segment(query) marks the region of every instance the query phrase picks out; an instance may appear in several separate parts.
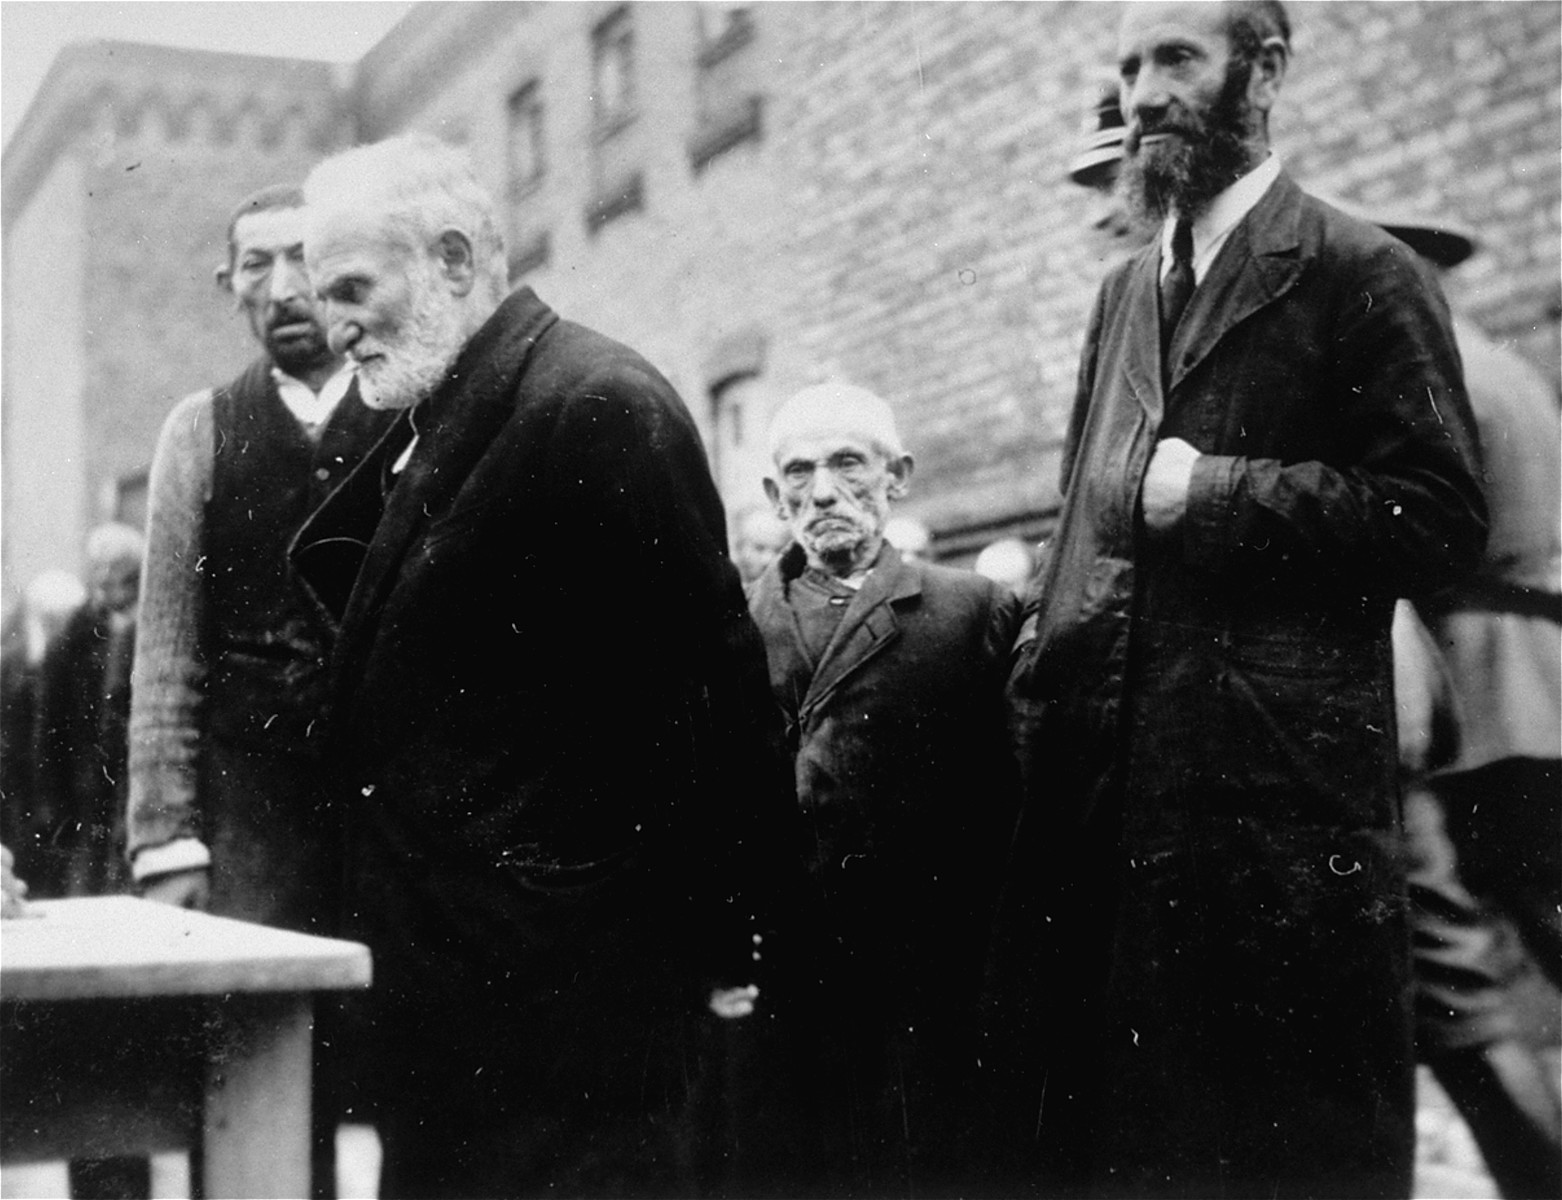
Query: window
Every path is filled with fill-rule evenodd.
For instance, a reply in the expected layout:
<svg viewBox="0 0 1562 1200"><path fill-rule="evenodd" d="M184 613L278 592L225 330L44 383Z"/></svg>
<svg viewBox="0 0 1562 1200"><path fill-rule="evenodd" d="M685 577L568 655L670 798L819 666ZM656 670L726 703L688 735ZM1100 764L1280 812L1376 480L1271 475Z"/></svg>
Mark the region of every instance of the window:
<svg viewBox="0 0 1562 1200"><path fill-rule="evenodd" d="M699 47L696 83L697 123L687 148L692 169L699 172L713 159L745 141L759 139L762 131L762 107L757 78L759 59L752 47L756 33L749 6L711 3L698 6Z"/></svg>
<svg viewBox="0 0 1562 1200"><path fill-rule="evenodd" d="M146 520L149 489L149 469L144 468L125 473L110 482L109 513L112 519L142 529Z"/></svg>
<svg viewBox="0 0 1562 1200"><path fill-rule="evenodd" d="M700 66L707 67L740 49L750 41L753 35L752 13L748 5L717 2L708 2L698 5L697 15L700 43Z"/></svg>
<svg viewBox="0 0 1562 1200"><path fill-rule="evenodd" d="M593 31L593 141L592 150L593 190L584 210L587 231L594 235L615 218L644 208L644 130L636 128L633 34L630 9L623 5L600 23Z"/></svg>
<svg viewBox="0 0 1562 1200"><path fill-rule="evenodd" d="M534 80L521 87L510 96L508 103L507 143L509 191L512 198L520 198L535 189L541 182L545 168L545 157L543 131L543 111L539 83Z"/></svg>
<svg viewBox="0 0 1562 1200"><path fill-rule="evenodd" d="M628 8L624 7L617 10L597 26L593 34L593 83L594 124L598 137L609 137L634 117L634 78L633 31Z"/></svg>
<svg viewBox="0 0 1562 1200"><path fill-rule="evenodd" d="M728 504L740 506L762 496L761 482L769 465L766 455L766 426L772 407L771 387L764 378L767 338L759 327L743 327L724 336L712 347L703 368L709 402L708 448L714 479Z"/></svg>

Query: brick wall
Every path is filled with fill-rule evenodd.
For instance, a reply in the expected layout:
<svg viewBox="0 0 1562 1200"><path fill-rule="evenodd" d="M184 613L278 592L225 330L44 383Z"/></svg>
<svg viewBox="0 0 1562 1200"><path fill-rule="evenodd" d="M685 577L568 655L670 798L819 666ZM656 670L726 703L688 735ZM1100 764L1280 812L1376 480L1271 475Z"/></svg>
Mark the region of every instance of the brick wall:
<svg viewBox="0 0 1562 1200"><path fill-rule="evenodd" d="M1056 502L1056 461L1085 320L1099 277L1123 250L1087 226L1088 196L1064 178L1094 71L1112 64L1119 5L1088 3L963 4L827 3L754 5L765 109L764 136L696 173L686 160L698 47L692 5L631 5L645 95L639 135L646 171L644 206L590 235L579 220L590 187L590 30L613 5L529 6L507 22L475 5L422 10L419 22L370 56L360 94L391 103L406 62L436 51L451 55L442 83L436 73L372 132L424 127L466 140L496 188L502 187L504 96L526 78L540 78L547 108L549 180L528 203L551 231L552 262L527 277L560 310L636 345L669 374L705 421L706 361L734 330L758 330L765 342L765 403L817 379L840 374L878 390L895 404L919 468L908 507L944 535L942 549L958 553L1013 525L1037 531ZM1297 177L1351 199L1445 214L1481 231L1484 251L1447 280L1454 301L1558 375L1559 10L1553 3L1358 3L1294 4L1295 57L1273 125L1274 142ZM450 51L481 20L483 51ZM728 503L756 495L747 484Z"/></svg>
<svg viewBox="0 0 1562 1200"><path fill-rule="evenodd" d="M962 557L1009 527L1039 532L1056 502L1056 460L1087 312L1100 276L1123 251L1088 226L1089 196L1064 178L1095 71L1113 62L1118 5L1091 3L819 3L751 5L751 36L720 71L761 98L761 133L706 161L690 153L702 120L701 78L713 5L631 4L638 111L612 153L642 173L641 205L601 225L587 219L596 186L591 31L619 6L597 0L582 4L422 5L367 56L344 94L317 67L161 50L127 77L120 59L108 110L47 153L77 157L82 168L80 336L80 389L84 509L95 509L103 482L145 465L159 420L179 394L230 374L252 351L242 321L224 312L210 281L229 204L252 185L299 175L340 134L339 105L367 139L418 127L467 144L486 182L509 206L522 241L546 232L550 255L523 276L558 310L639 348L671 378L712 437L711 387L737 365L758 374L744 385L746 445L721 451L729 506L758 496L752 461L767 409L797 387L836 374L877 389L896 405L919 468L907 507L940 533L940 552ZM1273 140L1298 179L1354 200L1446 214L1479 231L1484 250L1446 280L1453 302L1558 377L1562 8L1549 2L1341 3L1294 3L1295 54L1273 123ZM506 112L510 94L535 79L544 109L544 178L523 195L508 196ZM48 526L6 474L7 571L15 538ZM7 347L6 466L35 450L15 415ZM7 245L18 227L16 138L6 153ZM16 299L59 280L15 278L7 261L8 335Z"/></svg>

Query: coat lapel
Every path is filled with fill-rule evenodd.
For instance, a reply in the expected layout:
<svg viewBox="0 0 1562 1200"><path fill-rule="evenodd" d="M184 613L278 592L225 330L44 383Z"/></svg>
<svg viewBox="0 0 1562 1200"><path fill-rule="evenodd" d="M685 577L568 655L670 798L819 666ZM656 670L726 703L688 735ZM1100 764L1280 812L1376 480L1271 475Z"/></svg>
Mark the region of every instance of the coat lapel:
<svg viewBox="0 0 1562 1200"><path fill-rule="evenodd" d="M1159 251L1153 244L1143 253L1133 269L1127 295L1129 327L1125 341L1127 351L1123 358L1123 370L1135 397L1147 415L1152 429L1158 426L1164 407L1160 345L1159 290Z"/></svg>
<svg viewBox="0 0 1562 1200"><path fill-rule="evenodd" d="M806 722L811 711L826 700L844 680L894 643L901 633L893 605L921 593L921 572L916 565L903 562L894 547L886 543L878 563L846 609L839 626L822 656L803 704L802 719Z"/></svg>
<svg viewBox="0 0 1562 1200"><path fill-rule="evenodd" d="M400 415L352 471L300 528L290 543L289 556L300 579L336 627L341 624L383 510L381 480L387 466L412 437L407 412Z"/></svg>
<svg viewBox="0 0 1562 1200"><path fill-rule="evenodd" d="M1248 215L1238 223L1207 275L1194 292L1170 348L1169 391L1174 391L1184 378L1202 363L1230 330L1289 290L1299 277L1303 265L1298 254L1302 190L1283 172Z"/></svg>
<svg viewBox="0 0 1562 1200"><path fill-rule="evenodd" d="M344 608L337 648L339 672L352 677L352 664L366 654L387 595L396 582L399 567L417 533L448 510L476 464L515 410L517 390L536 340L559 318L527 287L509 297L464 348L443 385L410 415L419 442L388 498ZM315 543L351 514L334 511L355 499L361 508L371 488L378 492L393 440L389 434L306 526L296 543L303 554L306 533ZM394 440L397 452L406 445L406 428L398 421L403 437ZM351 485L354 491L338 506L336 501Z"/></svg>

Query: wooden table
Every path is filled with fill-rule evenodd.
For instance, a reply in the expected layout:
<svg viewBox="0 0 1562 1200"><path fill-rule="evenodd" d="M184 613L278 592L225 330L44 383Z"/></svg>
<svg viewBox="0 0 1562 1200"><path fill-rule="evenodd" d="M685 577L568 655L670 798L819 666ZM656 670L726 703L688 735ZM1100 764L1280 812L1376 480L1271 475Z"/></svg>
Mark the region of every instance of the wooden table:
<svg viewBox="0 0 1562 1200"><path fill-rule="evenodd" d="M32 902L29 915L0 924L0 1161L15 1162L146 1153L203 1146L203 1193L209 1197L307 1197L310 1193L310 1095L313 992L367 987L371 974L369 951L357 943L315 937L183 910L128 896Z"/></svg>

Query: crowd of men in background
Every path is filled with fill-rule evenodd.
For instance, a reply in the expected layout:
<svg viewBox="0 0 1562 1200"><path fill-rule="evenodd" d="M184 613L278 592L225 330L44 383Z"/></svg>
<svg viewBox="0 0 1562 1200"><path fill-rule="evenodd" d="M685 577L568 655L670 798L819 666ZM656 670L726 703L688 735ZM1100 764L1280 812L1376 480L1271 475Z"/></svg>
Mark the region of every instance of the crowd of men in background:
<svg viewBox="0 0 1562 1200"><path fill-rule="evenodd" d="M1562 1184L1557 1088L1510 1003L1522 954L1559 979L1558 406L1553 388L1450 316L1428 263L1449 268L1476 245L1452 226L1342 211L1299 188L1269 146L1268 121L1290 66L1291 23L1278 2L1251 2L1132 6L1074 178L1112 200L1099 224L1117 256L1090 319L1063 460L1063 510L1039 557L1014 538L987 547L971 572L932 563L929 532L892 516L915 473L889 401L846 381L807 387L772 414L765 502L724 515L694 422L672 386L639 355L509 288L496 208L459 152L421 135L351 149L236 208L218 281L246 316L263 354L234 380L182 400L158 439L145 534L109 525L88 539L89 588L40 577L7 622L3 675L4 839L34 897L135 889L164 902L368 943L377 978L365 1000L324 1014L315 1067L315 1195L333 1195L333 1129L349 1116L374 1122L383 1143L382 1196L783 1195L1408 1196L1417 1052L1449 1087L1506 1196L1555 1195Z"/></svg>

